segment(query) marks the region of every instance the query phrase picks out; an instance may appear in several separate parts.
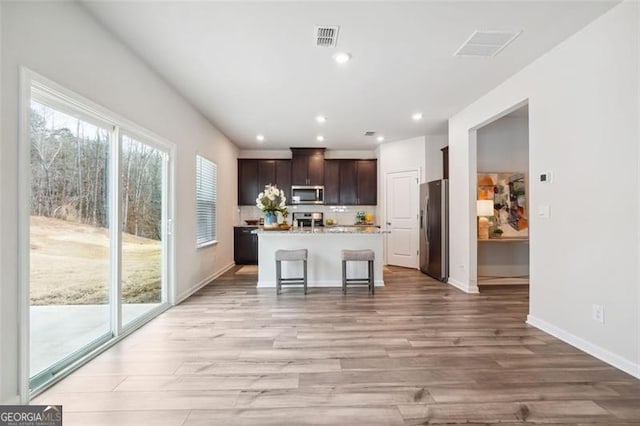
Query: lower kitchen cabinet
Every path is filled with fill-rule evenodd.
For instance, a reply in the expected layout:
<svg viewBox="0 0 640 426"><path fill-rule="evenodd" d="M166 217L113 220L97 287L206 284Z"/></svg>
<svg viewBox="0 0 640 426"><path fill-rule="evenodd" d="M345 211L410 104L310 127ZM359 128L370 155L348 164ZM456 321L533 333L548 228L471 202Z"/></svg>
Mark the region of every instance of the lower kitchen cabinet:
<svg viewBox="0 0 640 426"><path fill-rule="evenodd" d="M256 230L256 227L234 227L234 260L237 265L258 265L258 238L257 234L253 234L252 231Z"/></svg>

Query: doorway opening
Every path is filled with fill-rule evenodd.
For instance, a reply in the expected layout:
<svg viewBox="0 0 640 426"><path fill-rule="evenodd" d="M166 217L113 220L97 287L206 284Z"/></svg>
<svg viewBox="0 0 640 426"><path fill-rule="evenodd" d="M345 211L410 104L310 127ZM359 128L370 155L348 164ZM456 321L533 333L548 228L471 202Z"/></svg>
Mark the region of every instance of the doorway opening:
<svg viewBox="0 0 640 426"><path fill-rule="evenodd" d="M524 105L476 129L476 171L477 255L476 259L477 283L479 290L487 289L491 286L508 285L529 285L529 207L530 203L529 180L529 122L528 105Z"/></svg>

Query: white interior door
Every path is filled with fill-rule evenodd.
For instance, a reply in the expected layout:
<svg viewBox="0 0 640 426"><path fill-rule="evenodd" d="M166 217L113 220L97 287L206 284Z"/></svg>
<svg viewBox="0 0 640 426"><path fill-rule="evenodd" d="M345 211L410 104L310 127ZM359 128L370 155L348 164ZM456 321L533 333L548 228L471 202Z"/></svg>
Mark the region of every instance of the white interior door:
<svg viewBox="0 0 640 426"><path fill-rule="evenodd" d="M390 232L387 236L387 264L412 268L419 268L419 257L418 253L419 237L419 177L418 170L386 173L386 216L387 228Z"/></svg>

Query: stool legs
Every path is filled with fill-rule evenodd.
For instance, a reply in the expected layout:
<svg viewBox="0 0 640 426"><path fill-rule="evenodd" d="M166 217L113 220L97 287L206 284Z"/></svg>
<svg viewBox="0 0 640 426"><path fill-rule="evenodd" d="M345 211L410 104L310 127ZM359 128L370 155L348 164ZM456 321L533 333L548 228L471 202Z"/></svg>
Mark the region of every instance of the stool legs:
<svg viewBox="0 0 640 426"><path fill-rule="evenodd" d="M303 277L299 278L282 278L282 260L276 260L276 294L279 295L281 294L283 284L303 284L304 293L306 296L308 287L308 280L307 261L306 259L294 260L285 260L286 261L303 261Z"/></svg>
<svg viewBox="0 0 640 426"><path fill-rule="evenodd" d="M343 294L346 294L346 287L347 289L346 282L347 278L346 277L346 261L344 260L342 260L342 290Z"/></svg>
<svg viewBox="0 0 640 426"><path fill-rule="evenodd" d="M276 293L278 296L281 292L282 281L282 275L281 271L282 267L281 265L281 261L276 261Z"/></svg>
<svg viewBox="0 0 640 426"><path fill-rule="evenodd" d="M369 286L369 290L371 294L375 294L375 290L374 271L374 262L372 261L368 261L368 270Z"/></svg>
<svg viewBox="0 0 640 426"><path fill-rule="evenodd" d="M374 266L374 261L372 260L367 261L368 265L368 277L364 278L347 279L347 260L342 260L342 290L343 294L347 294L347 281L354 281L361 284L367 284L368 290L370 294L375 294Z"/></svg>
<svg viewBox="0 0 640 426"><path fill-rule="evenodd" d="M308 277L307 274L307 260L304 260L303 263L303 269L304 269L303 273L303 277L304 283L303 282L304 288L304 293L306 296L307 292Z"/></svg>

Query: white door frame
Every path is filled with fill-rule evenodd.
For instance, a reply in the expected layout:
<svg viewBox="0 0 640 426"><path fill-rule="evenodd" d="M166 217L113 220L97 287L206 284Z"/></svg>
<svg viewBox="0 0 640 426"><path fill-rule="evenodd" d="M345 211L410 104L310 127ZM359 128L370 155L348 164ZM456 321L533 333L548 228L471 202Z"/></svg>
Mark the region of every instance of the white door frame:
<svg viewBox="0 0 640 426"><path fill-rule="evenodd" d="M469 281L466 289L458 287L469 293L479 293L477 266L478 262L477 247L477 227L476 223L477 219L476 205L477 191L477 130L530 103L528 98L521 101L482 121L469 129L469 154L468 159L469 181L469 243ZM531 143L529 143L528 156L528 167L531 172ZM532 196L530 186L527 196L527 204L532 206L531 202ZM531 220L529 223L529 235L531 239ZM530 255L529 257L529 266L530 264ZM531 276L531 267L530 269L530 278ZM529 141L531 141L530 134Z"/></svg>

